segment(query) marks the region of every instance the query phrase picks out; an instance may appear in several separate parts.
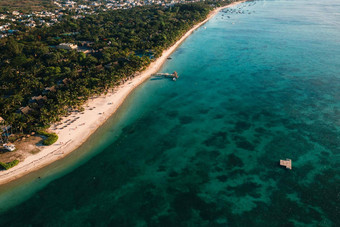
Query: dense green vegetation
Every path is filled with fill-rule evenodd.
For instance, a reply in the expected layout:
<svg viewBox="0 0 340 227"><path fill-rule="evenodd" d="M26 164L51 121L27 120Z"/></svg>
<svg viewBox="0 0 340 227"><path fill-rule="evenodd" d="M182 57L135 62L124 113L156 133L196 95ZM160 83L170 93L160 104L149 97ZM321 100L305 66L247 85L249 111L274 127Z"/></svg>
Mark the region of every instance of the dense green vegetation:
<svg viewBox="0 0 340 227"><path fill-rule="evenodd" d="M53 7L52 1L50 0L0 0L0 12L5 12L9 10L19 10L24 12L27 11L35 10L48 9Z"/></svg>
<svg viewBox="0 0 340 227"><path fill-rule="evenodd" d="M147 67L153 59L159 57L163 51L176 41L196 23L204 19L215 4L206 2L202 3L181 4L171 7L153 6L137 7L127 10L119 10L104 12L77 20L67 17L62 22L51 27L45 27L17 33L13 36L0 40L0 116L4 118L8 124L12 124L13 128L21 132L28 132L39 129L59 120L61 116L66 115L71 111L80 110L83 103L92 96L106 92ZM80 41L86 41L87 46L92 52L87 54L73 50L66 50L54 48L60 43L69 42L82 46L85 42ZM32 100L33 96L41 98Z"/></svg>
<svg viewBox="0 0 340 227"><path fill-rule="evenodd" d="M37 134L42 135L46 137L46 139L44 139L42 143L44 144L42 145L51 145L55 143L58 139L58 135L54 133L50 133L43 131L38 131Z"/></svg>
<svg viewBox="0 0 340 227"><path fill-rule="evenodd" d="M18 163L19 165L19 160L13 160L13 161L6 163L0 162L0 170L7 170L17 165Z"/></svg>

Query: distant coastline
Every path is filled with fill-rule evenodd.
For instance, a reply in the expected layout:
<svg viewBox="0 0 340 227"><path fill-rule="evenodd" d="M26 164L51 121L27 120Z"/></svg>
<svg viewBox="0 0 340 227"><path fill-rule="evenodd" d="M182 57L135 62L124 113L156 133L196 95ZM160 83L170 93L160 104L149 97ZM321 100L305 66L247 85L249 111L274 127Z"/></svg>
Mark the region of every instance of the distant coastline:
<svg viewBox="0 0 340 227"><path fill-rule="evenodd" d="M210 12L205 20L195 25L187 32L173 45L162 53L162 55L156 61L152 62L148 68L143 71L137 76L118 87L116 91L98 97L88 101L84 106L85 110L81 113L75 113L63 119L64 122L70 119L74 120L71 126L61 129L53 129L55 125L52 125L51 131L56 133L59 137L58 141L54 144L43 148L39 153L28 157L16 166L9 170L0 172L0 185L5 184L21 177L29 173L37 170L54 162L55 161L63 158L83 144L110 116L114 114L127 97L134 89L147 80L150 76L158 71L166 61L169 56L180 46L182 42L194 32L198 28L204 24L214 16L221 10L238 4L247 1L243 0L221 7L217 8Z"/></svg>

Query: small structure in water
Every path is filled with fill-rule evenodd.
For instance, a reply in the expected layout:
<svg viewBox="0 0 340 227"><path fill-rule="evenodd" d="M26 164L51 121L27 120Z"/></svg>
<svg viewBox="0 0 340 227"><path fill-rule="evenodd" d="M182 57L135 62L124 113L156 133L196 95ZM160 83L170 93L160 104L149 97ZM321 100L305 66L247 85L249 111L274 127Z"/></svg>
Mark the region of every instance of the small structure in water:
<svg viewBox="0 0 340 227"><path fill-rule="evenodd" d="M285 166L286 168L291 170L292 168L292 164L291 159L288 159L284 160L280 160L280 164L281 166Z"/></svg>
<svg viewBox="0 0 340 227"><path fill-rule="evenodd" d="M176 81L179 77L177 72L176 71L171 74L169 73L156 73L155 76L170 78L172 78L172 80Z"/></svg>

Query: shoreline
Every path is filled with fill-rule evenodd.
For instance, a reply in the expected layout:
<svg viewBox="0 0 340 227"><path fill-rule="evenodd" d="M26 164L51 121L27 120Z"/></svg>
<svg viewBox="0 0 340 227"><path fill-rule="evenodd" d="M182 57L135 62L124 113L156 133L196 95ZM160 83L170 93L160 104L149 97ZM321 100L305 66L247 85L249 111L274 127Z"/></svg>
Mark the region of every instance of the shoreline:
<svg viewBox="0 0 340 227"><path fill-rule="evenodd" d="M21 162L16 166L8 170L0 172L0 185L8 183L21 177L44 167L56 161L65 157L80 146L102 125L106 122L109 117L114 114L131 92L137 87L148 79L159 70L167 60L167 59L193 32L212 18L221 10L238 4L246 1L247 0L242 0L215 9L210 12L205 20L195 25L188 31L174 44L169 48L163 52L161 56L153 62L143 71L137 76L116 88L116 91L107 93L106 95L103 94L95 98L90 98L84 106L85 110L81 112L74 113L64 118L61 122L69 121L74 122L63 128L57 127L58 123L53 124L49 130L57 134L59 138L57 142L49 146L44 147L39 153L29 156L22 162Z"/></svg>

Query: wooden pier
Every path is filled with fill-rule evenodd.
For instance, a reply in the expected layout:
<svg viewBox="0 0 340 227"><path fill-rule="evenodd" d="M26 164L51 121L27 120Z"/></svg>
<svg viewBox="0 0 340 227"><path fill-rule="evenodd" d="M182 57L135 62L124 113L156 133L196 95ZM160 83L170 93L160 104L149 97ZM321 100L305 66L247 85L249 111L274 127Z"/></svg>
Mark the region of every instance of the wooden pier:
<svg viewBox="0 0 340 227"><path fill-rule="evenodd" d="M280 160L280 164L281 166L285 166L286 168L291 170L292 168L292 164L291 159L288 159L284 160Z"/></svg>
<svg viewBox="0 0 340 227"><path fill-rule="evenodd" d="M162 77L171 78L174 80L177 80L179 77L176 71L175 72L171 74L169 73L158 73L154 74L154 76L158 76Z"/></svg>

